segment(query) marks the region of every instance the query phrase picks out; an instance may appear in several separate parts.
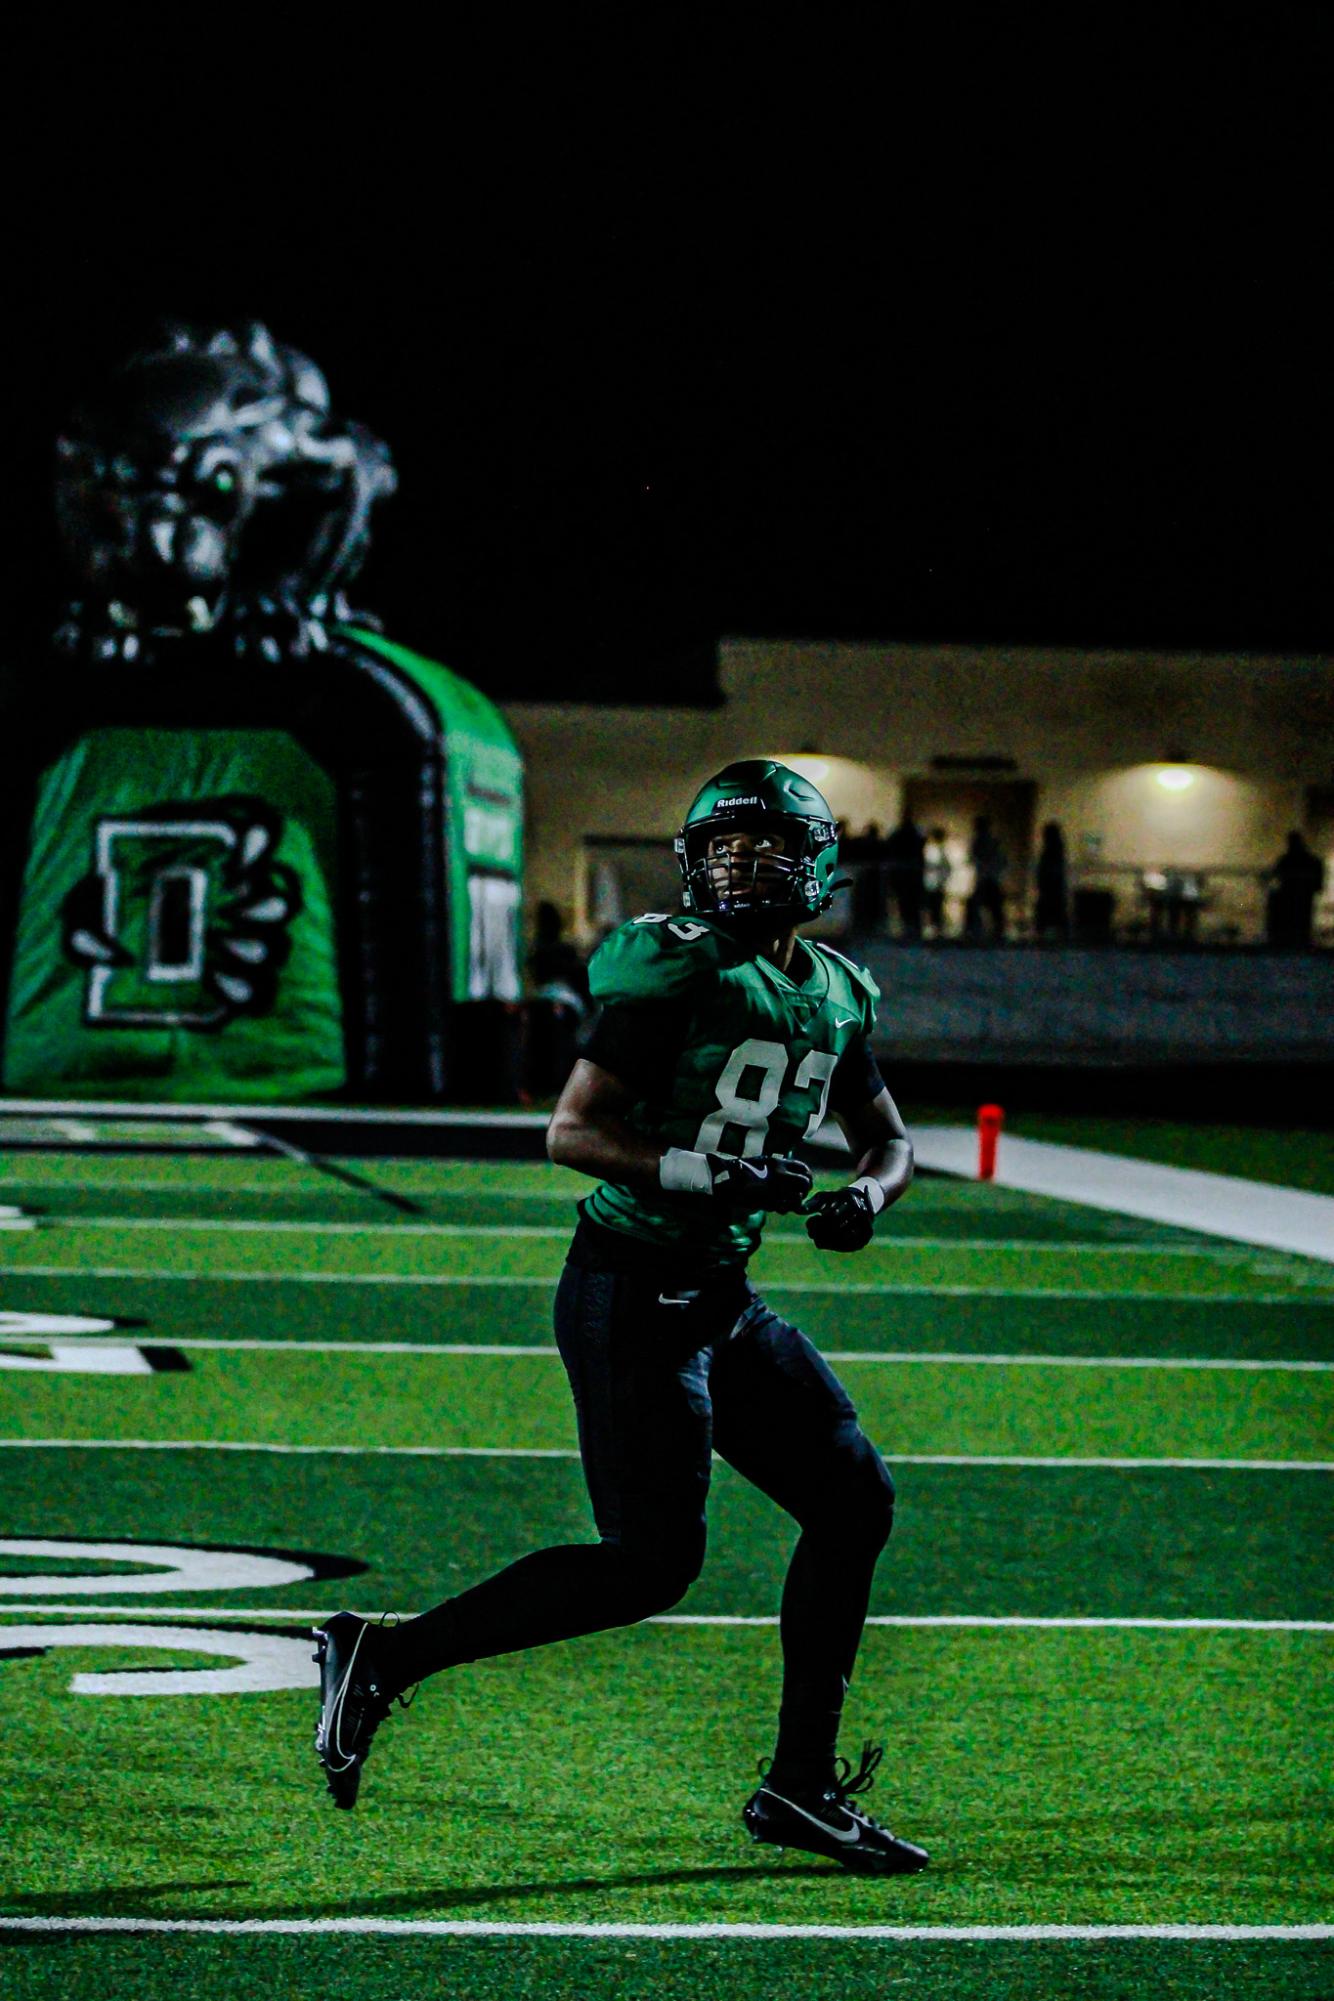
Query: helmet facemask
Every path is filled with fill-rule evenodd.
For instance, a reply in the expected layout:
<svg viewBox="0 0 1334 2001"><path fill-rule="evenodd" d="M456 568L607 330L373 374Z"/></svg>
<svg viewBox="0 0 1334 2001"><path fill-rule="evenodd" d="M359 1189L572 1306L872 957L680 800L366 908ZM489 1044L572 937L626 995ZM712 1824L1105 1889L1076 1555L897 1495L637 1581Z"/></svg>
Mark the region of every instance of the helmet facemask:
<svg viewBox="0 0 1334 2001"><path fill-rule="evenodd" d="M836 839L834 827L794 815L750 813L743 815L723 811L686 827L675 843L686 906L700 913L735 919L763 916L801 923L817 915L827 900L815 866L815 856ZM745 845L731 845L738 835L746 837Z"/></svg>

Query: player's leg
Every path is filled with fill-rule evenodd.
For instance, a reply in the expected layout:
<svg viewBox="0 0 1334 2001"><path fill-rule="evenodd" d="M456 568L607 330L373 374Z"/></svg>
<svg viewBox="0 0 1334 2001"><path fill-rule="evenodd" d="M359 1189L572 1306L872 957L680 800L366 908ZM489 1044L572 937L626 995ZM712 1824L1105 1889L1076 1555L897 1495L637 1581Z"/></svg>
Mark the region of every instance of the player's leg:
<svg viewBox="0 0 1334 2001"><path fill-rule="evenodd" d="M813 1848L852 1866L899 1874L924 1866L925 1852L877 1827L847 1798L867 1785L878 1755L851 1781L837 1757L837 1730L863 1631L875 1566L893 1528L894 1488L887 1467L862 1430L848 1394L808 1338L755 1299L729 1340L716 1351L710 1375L718 1453L795 1518L801 1532L785 1578L780 1621L784 1666L778 1737L764 1786L748 1808L747 1821L758 1838Z"/></svg>
<svg viewBox="0 0 1334 2001"><path fill-rule="evenodd" d="M351 1614L339 1614L320 1629L323 1700L317 1742L336 1800L353 1804L363 1754L395 1696L440 1669L640 1620L675 1603L698 1574L706 1542L704 1514L711 1464L708 1345L736 1319L738 1299L703 1291L678 1306L661 1303L661 1278L568 1265L556 1296L556 1332L575 1401L582 1458L600 1541L542 1548L396 1629L368 1625Z"/></svg>
<svg viewBox="0 0 1334 2001"><path fill-rule="evenodd" d="M784 1676L776 1768L786 1777L808 1783L832 1773L839 1719L861 1638L875 1566L893 1527L894 1488L883 1461L860 1427L853 1404L832 1370L805 1336L756 1298L729 1339L715 1354L709 1382L714 1399L715 1447L726 1460L797 1520L801 1531L785 1581L781 1611Z"/></svg>
<svg viewBox="0 0 1334 2001"><path fill-rule="evenodd" d="M705 1545L705 1509L711 1466L711 1409L707 1385L709 1314L695 1302L684 1310L659 1304L659 1280L569 1265L556 1300L556 1333L575 1403L581 1457L600 1541L560 1545L530 1553L477 1585L394 1631L389 1642L395 1672L407 1684L449 1666L643 1619L676 1603L700 1571Z"/></svg>

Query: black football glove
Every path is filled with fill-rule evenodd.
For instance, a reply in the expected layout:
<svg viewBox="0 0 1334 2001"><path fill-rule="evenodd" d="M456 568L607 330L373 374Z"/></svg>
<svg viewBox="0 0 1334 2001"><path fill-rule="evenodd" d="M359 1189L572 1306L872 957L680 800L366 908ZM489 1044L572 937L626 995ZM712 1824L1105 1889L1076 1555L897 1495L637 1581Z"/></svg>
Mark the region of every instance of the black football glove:
<svg viewBox="0 0 1334 2001"><path fill-rule="evenodd" d="M713 1181L712 1197L741 1214L761 1210L779 1213L799 1212L813 1185L811 1169L795 1156L762 1155L747 1159L711 1153L706 1155Z"/></svg>
<svg viewBox="0 0 1334 2001"><path fill-rule="evenodd" d="M806 1206L807 1232L812 1242L820 1249L852 1253L863 1248L872 1240L875 1210L866 1191L854 1184L843 1188L814 1195Z"/></svg>

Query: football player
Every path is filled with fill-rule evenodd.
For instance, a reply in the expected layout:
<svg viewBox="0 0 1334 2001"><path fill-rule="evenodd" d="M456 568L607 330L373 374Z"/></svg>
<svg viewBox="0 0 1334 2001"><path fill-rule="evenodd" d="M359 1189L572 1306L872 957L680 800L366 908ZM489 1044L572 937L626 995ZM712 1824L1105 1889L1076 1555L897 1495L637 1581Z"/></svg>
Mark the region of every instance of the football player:
<svg viewBox="0 0 1334 2001"><path fill-rule="evenodd" d="M862 969L798 929L829 906L837 857L836 825L824 797L800 774L768 759L731 764L698 792L676 841L684 908L627 922L601 945L588 970L601 1015L549 1122L549 1157L599 1180L584 1202L555 1300L555 1332L573 1394L582 1460L600 1540L540 1550L394 1630L339 1612L317 1631L322 1687L317 1746L336 1805L352 1806L372 1737L394 1698L425 1677L453 1665L641 1620L675 1606L701 1571L712 1452L717 1452L800 1524L780 1606L783 1677L776 1746L743 1815L755 1840L812 1851L862 1873L908 1873L926 1865L926 1852L878 1824L859 1805L881 1753L868 1744L856 1772L837 1755L837 1729L866 1614L874 1567L892 1527L894 1485L842 1386L807 1337L767 1306L745 1276L768 1213L802 1214L812 1242L831 1253L855 1252L870 1242L875 1216L904 1193L912 1176L912 1146L870 1051L877 988ZM796 1149L834 1113L858 1162L849 1185L818 1195Z"/></svg>

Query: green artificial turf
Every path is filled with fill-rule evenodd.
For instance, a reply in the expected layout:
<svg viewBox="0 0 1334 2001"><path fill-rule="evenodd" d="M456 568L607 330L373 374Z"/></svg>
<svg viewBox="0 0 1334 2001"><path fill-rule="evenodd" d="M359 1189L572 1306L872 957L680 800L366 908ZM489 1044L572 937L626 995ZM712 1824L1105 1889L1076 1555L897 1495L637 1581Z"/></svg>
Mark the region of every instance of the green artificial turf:
<svg viewBox="0 0 1334 2001"><path fill-rule="evenodd" d="M193 1352L189 1371L131 1377L0 1372L0 1430L10 1436L106 1439L110 1437L314 1444L574 1450L574 1410L557 1353L395 1355L206 1350ZM877 1363L867 1358L837 1365L867 1430L883 1452L1077 1456L1169 1456L1317 1460L1334 1455L1334 1374L1196 1372L1186 1384L1172 1371Z"/></svg>
<svg viewBox="0 0 1334 2001"><path fill-rule="evenodd" d="M1318 1555L1331 1530L1330 1476L1315 1474L967 1466L899 1466L895 1532L877 1573L871 1610L878 1614L1023 1616L1334 1618L1334 1579ZM308 1550L367 1563L365 1575L335 1589L345 1602L412 1612L464 1587L533 1547L594 1536L581 1476L575 1461L380 1458L75 1450L0 1454L0 1494L10 1535ZM794 1529L777 1508L726 1467L718 1466L711 1499L709 1557L682 1611L765 1616L775 1614ZM172 1593L124 1600L129 1617L137 1604L257 1604L255 1593ZM328 1589L308 1582L262 1594L263 1606L322 1606Z"/></svg>
<svg viewBox="0 0 1334 2001"><path fill-rule="evenodd" d="M355 1816L328 1807L311 1750L313 1693L93 1696L69 1691L76 1672L217 1665L216 1656L110 1645L0 1661L6 1712L0 1914L801 1924L1310 1923L1330 1918L1330 1632L894 1625L869 1627L846 1715L845 1748L882 1736L889 1753L870 1806L934 1853L925 1876L879 1885L747 1844L738 1818L757 1756L770 1747L780 1671L777 1628L656 1623L452 1671L384 1729ZM98 1313L138 1322L121 1339L550 1344L550 1294L569 1217L567 1178L542 1164L375 1161L368 1170L462 1232L147 1230L188 1219L395 1224L392 1210L287 1163L243 1158L27 1156L7 1161L0 1199L46 1206L51 1226L0 1238L0 1311ZM28 1937L0 1932L5 1995L212 1993L233 1982L278 1995L542 1997L870 1995L1171 1997L1334 1994L1327 1943L1019 1942L338 1937ZM0 1556L9 1578L51 1577L48 1593L6 1598L0 1628L71 1621L46 1604L116 1605L103 1631L169 1610L203 1628L230 1608L277 1632L339 1602L416 1611L539 1544L593 1534L576 1460L13 1448L0 1451L4 1534L312 1552L364 1566L356 1575L265 1590L112 1594L129 1560ZM924 1179L861 1259L823 1260L783 1222L756 1269L767 1295L830 1349L958 1354L1334 1359L1332 1268L998 1189ZM873 1617L1334 1620L1328 1474L1249 1470L987 1465L898 1465L898 1521L875 1582ZM571 1445L563 1372L556 1357L335 1354L188 1348L189 1369L125 1377L0 1372L0 1437L215 1438L289 1443ZM839 1365L877 1442L896 1452L1334 1459L1334 1379L1321 1374L853 1362ZM706 1567L681 1614L773 1618L794 1529L766 1499L718 1466ZM471 1275L465 1286L301 1283L300 1273ZM124 1278L127 1265L181 1274Z"/></svg>
<svg viewBox="0 0 1334 2001"><path fill-rule="evenodd" d="M1334 1988L1334 1949L1327 1943L1289 1942L1234 1943L1113 1941L1093 1943L824 1942L798 1938L767 1941L487 1938L81 1936L66 1933L35 1940L0 1941L0 1976L12 2001L64 2001L106 1992L144 2001L178 2001L181 1995L265 1994L275 2001L328 2001L331 1995L386 2001L621 2001L817 2001L901 1995L912 2001L1182 2001L1327 2001Z"/></svg>
<svg viewBox="0 0 1334 2001"><path fill-rule="evenodd" d="M1251 1302L1230 1294L1199 1300L1164 1299L1149 1292L1132 1298L921 1294L793 1293L766 1283L765 1295L777 1309L791 1314L823 1348L1019 1354L1334 1359L1334 1310L1313 1288ZM552 1288L544 1284L511 1288L323 1287L297 1283L231 1284L204 1276L183 1281L82 1276L28 1277L10 1268L2 1280L6 1310L119 1315L139 1325L143 1338L168 1343L188 1338L548 1345L552 1342Z"/></svg>
<svg viewBox="0 0 1334 2001"><path fill-rule="evenodd" d="M132 1222L73 1222L10 1235L5 1256L16 1275L32 1267L89 1271L100 1277L118 1273L279 1276L429 1283L433 1278L532 1280L555 1286L569 1233L562 1225L539 1225L540 1233L483 1235L463 1224L457 1234L409 1225L355 1226L339 1232L287 1232L272 1228L232 1229L209 1218L199 1228L139 1227ZM1073 1292L1263 1298L1308 1287L1334 1300L1334 1268L1311 1260L1214 1244L1186 1245L1163 1264L1122 1244L988 1243L974 1247L904 1236L880 1235L858 1258L855 1274L835 1268L802 1234L789 1227L769 1232L752 1268L757 1284L778 1289L785 1282L824 1289L846 1285L929 1290L960 1288L971 1294Z"/></svg>
<svg viewBox="0 0 1334 2001"><path fill-rule="evenodd" d="M757 1756L770 1748L780 1660L775 1630L645 1626L453 1670L384 1727L354 1816L324 1802L311 1745L313 1692L207 1697L71 1696L71 1669L151 1666L152 1649L111 1645L10 1662L4 1913L262 1917L477 1917L577 1922L1209 1923L1222 1912L1256 1923L1309 1923L1327 1916L1329 1733L1334 1687L1319 1671L1329 1641L1309 1634L875 1630L868 1635L847 1711L847 1737L884 1736L890 1751L873 1804L934 1853L925 1875L888 1884L849 1876L813 1858L754 1849L739 1822Z"/></svg>

